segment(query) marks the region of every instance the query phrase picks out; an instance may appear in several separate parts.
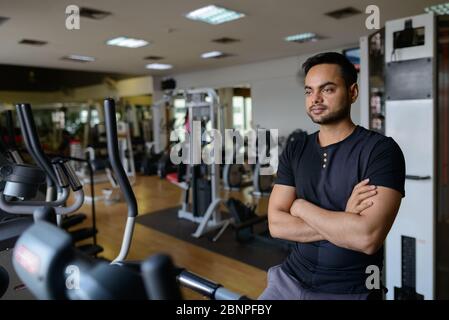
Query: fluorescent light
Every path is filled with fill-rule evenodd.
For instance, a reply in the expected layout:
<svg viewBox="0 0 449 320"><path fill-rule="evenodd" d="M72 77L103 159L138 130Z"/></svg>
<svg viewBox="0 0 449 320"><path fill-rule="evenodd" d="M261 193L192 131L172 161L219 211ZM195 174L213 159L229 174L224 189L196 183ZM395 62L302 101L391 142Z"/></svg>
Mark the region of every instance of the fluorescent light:
<svg viewBox="0 0 449 320"><path fill-rule="evenodd" d="M212 52L208 52L201 54L201 56L203 59L214 58L218 57L223 55L223 53L219 51L210 51Z"/></svg>
<svg viewBox="0 0 449 320"><path fill-rule="evenodd" d="M318 40L318 36L314 33L306 32L308 33L304 33L288 36L283 39L288 42L301 42L299 43L311 41L316 41Z"/></svg>
<svg viewBox="0 0 449 320"><path fill-rule="evenodd" d="M169 64L152 63L152 64L145 65L147 69L160 70L165 70L173 68L173 66Z"/></svg>
<svg viewBox="0 0 449 320"><path fill-rule="evenodd" d="M121 36L123 37L119 37L111 39L107 41L107 45L124 47L131 48L137 48L145 46L149 44L149 42L141 39L127 38L129 37Z"/></svg>
<svg viewBox="0 0 449 320"><path fill-rule="evenodd" d="M438 15L442 15L449 14L449 3L445 3L443 4L435 5L427 7L424 10L425 12L430 13L432 12Z"/></svg>
<svg viewBox="0 0 449 320"><path fill-rule="evenodd" d="M186 16L188 19L205 22L211 24L215 25L235 20L241 18L245 16L245 14L230 10L220 7L214 5L210 5L193 11L187 14Z"/></svg>
<svg viewBox="0 0 449 320"><path fill-rule="evenodd" d="M74 60L79 60L88 62L92 62L96 60L95 59L94 57L78 55L69 55L68 58Z"/></svg>
<svg viewBox="0 0 449 320"><path fill-rule="evenodd" d="M79 55L72 54L74 55L69 55L62 58L62 59L66 60L70 60L80 62L91 62L95 61L95 59L94 57Z"/></svg>

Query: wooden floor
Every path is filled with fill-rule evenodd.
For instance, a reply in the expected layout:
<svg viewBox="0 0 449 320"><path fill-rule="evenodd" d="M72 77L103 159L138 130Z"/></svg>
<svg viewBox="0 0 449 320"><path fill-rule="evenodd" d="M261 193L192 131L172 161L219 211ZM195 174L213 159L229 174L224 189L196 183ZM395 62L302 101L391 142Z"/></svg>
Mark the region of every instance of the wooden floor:
<svg viewBox="0 0 449 320"><path fill-rule="evenodd" d="M199 247L152 229L136 224L132 245L128 259L144 259L155 253L166 253L171 255L176 265L184 267L209 279L222 284L228 289L242 293L252 298L257 298L266 286L266 272L241 262ZM161 180L157 177L138 176L133 187L138 203L139 216L174 206L181 203L181 189L165 180ZM126 204L122 202L111 205L105 205L103 201L97 201L96 205L98 236L98 243L105 248L101 255L111 260L118 254L123 234L127 210ZM267 199L255 200L249 195L248 188L243 192L231 192L232 196L242 199L246 202L257 201L258 205L258 212L266 212ZM183 295L185 299L203 299L199 295L183 289ZM110 186L107 184L96 184L95 189L96 195L100 195L102 188ZM86 204L79 211L89 214L91 210L90 205ZM224 191L221 196L226 199L230 195ZM85 188L86 194L90 194L89 188ZM87 221L86 225L92 222Z"/></svg>

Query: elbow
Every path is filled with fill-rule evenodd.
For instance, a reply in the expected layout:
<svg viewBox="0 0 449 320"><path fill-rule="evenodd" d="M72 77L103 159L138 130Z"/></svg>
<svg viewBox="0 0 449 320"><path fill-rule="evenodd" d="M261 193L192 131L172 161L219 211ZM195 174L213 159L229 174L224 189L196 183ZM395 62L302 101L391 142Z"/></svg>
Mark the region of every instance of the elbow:
<svg viewBox="0 0 449 320"><path fill-rule="evenodd" d="M282 236L280 228L278 226L271 223L268 224L269 233L272 238L282 238Z"/></svg>
<svg viewBox="0 0 449 320"><path fill-rule="evenodd" d="M273 217L274 213L269 210L268 213L268 227L271 237L275 238L279 238L279 227L277 223L276 224L276 219Z"/></svg>
<svg viewBox="0 0 449 320"><path fill-rule="evenodd" d="M379 247L374 245L370 246L365 247L363 251L362 252L367 255L373 255L378 251Z"/></svg>
<svg viewBox="0 0 449 320"><path fill-rule="evenodd" d="M367 255L372 255L376 254L381 247L383 243L379 238L374 236L375 235L367 235L369 236L364 236L362 240L360 242L361 246L359 247L360 251Z"/></svg>
<svg viewBox="0 0 449 320"><path fill-rule="evenodd" d="M272 238L278 238L277 231L276 233L276 228L275 228L269 223L268 225L269 233Z"/></svg>
<svg viewBox="0 0 449 320"><path fill-rule="evenodd" d="M277 238L278 236L278 231L275 224L269 219L268 220L268 224L269 234L272 236L270 237Z"/></svg>

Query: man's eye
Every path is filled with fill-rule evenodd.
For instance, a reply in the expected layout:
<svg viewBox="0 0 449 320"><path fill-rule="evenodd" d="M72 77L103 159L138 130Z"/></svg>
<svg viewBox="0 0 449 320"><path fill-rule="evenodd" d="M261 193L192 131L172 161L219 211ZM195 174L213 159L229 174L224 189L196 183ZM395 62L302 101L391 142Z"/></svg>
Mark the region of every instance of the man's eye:
<svg viewBox="0 0 449 320"><path fill-rule="evenodd" d="M325 88L324 87L323 92L328 93L329 93L333 92L333 88Z"/></svg>
<svg viewBox="0 0 449 320"><path fill-rule="evenodd" d="M311 93L311 91L305 91L304 95L305 94L306 95L310 95Z"/></svg>

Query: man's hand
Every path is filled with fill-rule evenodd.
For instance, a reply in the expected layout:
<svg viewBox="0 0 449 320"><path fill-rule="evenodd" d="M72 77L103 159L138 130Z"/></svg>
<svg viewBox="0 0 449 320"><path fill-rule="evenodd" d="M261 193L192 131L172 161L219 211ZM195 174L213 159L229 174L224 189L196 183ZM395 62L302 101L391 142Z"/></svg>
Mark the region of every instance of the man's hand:
<svg viewBox="0 0 449 320"><path fill-rule="evenodd" d="M290 209L290 214L298 218L300 217L301 204L306 202L306 200L299 198L298 198L294 200Z"/></svg>
<svg viewBox="0 0 449 320"><path fill-rule="evenodd" d="M270 196L268 207L268 220L270 233L272 237L298 242L305 243L319 241L324 239L318 232L306 224L304 221L293 216L292 209L292 205L296 198L296 191L295 187L275 184Z"/></svg>
<svg viewBox="0 0 449 320"><path fill-rule="evenodd" d="M355 186L351 195L346 205L345 212L348 212L358 214L364 210L372 206L374 202L368 199L376 195L377 193L376 186L368 185L370 179L365 179L359 183Z"/></svg>
<svg viewBox="0 0 449 320"><path fill-rule="evenodd" d="M386 187L378 186L376 195L371 195L373 202L370 206L362 211L355 213L344 211L333 211L324 209L314 204L303 199L296 199L293 203L291 209L291 213L302 220L308 225L315 230L326 240L340 247L358 251L370 255L376 253L382 245L394 221L402 199L402 194L396 190ZM354 199L355 207L358 211L361 207ZM352 192L359 195L360 190ZM345 214L334 214L336 213L347 213ZM354 196L355 199L360 196Z"/></svg>
<svg viewBox="0 0 449 320"><path fill-rule="evenodd" d="M345 211L349 213L360 214L364 210L372 206L374 202L368 199L376 195L377 193L377 186L367 185L370 179L365 179L359 183L355 186L346 206ZM290 212L293 216L300 217L300 213L302 208L307 201L303 199L296 199L293 203Z"/></svg>

